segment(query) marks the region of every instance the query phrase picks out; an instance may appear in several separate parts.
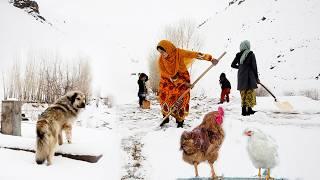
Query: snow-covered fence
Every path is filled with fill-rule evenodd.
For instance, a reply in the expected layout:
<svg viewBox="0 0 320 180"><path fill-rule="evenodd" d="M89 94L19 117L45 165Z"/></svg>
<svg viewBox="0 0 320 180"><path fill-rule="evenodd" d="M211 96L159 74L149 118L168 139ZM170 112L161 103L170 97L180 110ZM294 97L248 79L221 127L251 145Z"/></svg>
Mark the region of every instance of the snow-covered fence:
<svg viewBox="0 0 320 180"><path fill-rule="evenodd" d="M6 134L18 136L21 136L21 106L22 102L21 101L11 100L5 100L7 101L2 101L1 120L1 133Z"/></svg>

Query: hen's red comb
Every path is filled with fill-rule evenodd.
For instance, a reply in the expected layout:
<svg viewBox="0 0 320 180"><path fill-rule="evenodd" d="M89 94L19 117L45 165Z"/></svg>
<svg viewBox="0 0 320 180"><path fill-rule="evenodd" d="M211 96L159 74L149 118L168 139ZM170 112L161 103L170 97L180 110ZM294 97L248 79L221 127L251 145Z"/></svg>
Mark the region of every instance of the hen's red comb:
<svg viewBox="0 0 320 180"><path fill-rule="evenodd" d="M219 126L220 125L223 123L224 112L224 109L223 108L219 106L218 109L218 115L216 117L216 122Z"/></svg>

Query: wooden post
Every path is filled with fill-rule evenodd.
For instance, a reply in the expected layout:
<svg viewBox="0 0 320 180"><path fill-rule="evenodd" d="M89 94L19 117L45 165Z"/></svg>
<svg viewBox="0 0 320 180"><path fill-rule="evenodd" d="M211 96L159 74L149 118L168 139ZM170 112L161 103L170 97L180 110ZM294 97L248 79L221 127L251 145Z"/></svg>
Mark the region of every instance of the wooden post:
<svg viewBox="0 0 320 180"><path fill-rule="evenodd" d="M1 133L10 135L21 136L21 109L22 103L21 101L9 100L5 100L7 101L2 101L2 105L1 122Z"/></svg>

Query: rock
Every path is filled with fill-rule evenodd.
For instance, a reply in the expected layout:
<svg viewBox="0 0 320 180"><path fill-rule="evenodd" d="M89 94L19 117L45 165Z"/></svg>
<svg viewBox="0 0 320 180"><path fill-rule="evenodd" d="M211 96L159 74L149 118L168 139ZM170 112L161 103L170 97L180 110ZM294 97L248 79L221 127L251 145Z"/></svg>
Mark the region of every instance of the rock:
<svg viewBox="0 0 320 180"><path fill-rule="evenodd" d="M13 4L14 6L19 8L22 9L28 8L34 12L39 14L39 7L36 1L26 0L14 0Z"/></svg>

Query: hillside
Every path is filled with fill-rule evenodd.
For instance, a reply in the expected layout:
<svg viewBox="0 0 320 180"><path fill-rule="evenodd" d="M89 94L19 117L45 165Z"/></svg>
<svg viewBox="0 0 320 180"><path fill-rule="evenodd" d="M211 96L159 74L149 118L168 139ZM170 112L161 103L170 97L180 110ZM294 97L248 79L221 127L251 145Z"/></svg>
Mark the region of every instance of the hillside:
<svg viewBox="0 0 320 180"><path fill-rule="evenodd" d="M313 88L320 90L319 76L320 72L318 68L320 64L319 58L320 54L320 28L319 24L315 23L320 16L320 3L317 1L308 1L300 0L296 1L282 0L264 0L260 1L248 0L240 1L234 0L233 4L225 2L224 7L217 11L205 24L201 26L200 31L207 36L206 41L206 48L218 56L222 51L227 50L228 54L217 68L217 73L213 72L211 77L207 77L202 83L203 86L211 83L214 87L217 78L212 82L212 76L216 77L221 72L226 72L236 88L236 70L231 70L230 65L235 55L239 50L239 46L241 41L246 39L250 40L252 49L256 56L261 81L274 90L279 94L292 92L298 94L300 90L312 89Z"/></svg>
<svg viewBox="0 0 320 180"><path fill-rule="evenodd" d="M133 2L124 0L119 2L101 1L64 1L60 0L52 2L42 0L38 0L40 13L50 23L42 23L22 10L14 7L7 2L0 2L1 14L0 23L3 28L1 29L0 38L4 40L0 47L1 68L6 69L15 58L22 56L21 60L26 59L27 54L48 52L53 53L57 52L67 59L71 60L79 56L85 56L89 58L93 69L93 89L97 89L104 94L114 94L118 96L119 102L124 102L128 99L134 99L137 90L136 83L136 77L129 74L143 71L148 73L147 56L161 38L161 33L166 25L176 23L181 19L191 19L201 25L198 30L205 42L202 52L212 53L217 58L224 50L228 52L219 65L212 70L199 84L193 91L194 94L205 94L211 96L219 96L218 75L224 71L233 85L232 95L238 96L236 89L236 70L231 69L230 65L238 49L239 43L245 39L250 40L258 62L258 69L260 73L260 79L278 95L300 94L309 89L320 89L319 77L320 33L320 26L316 23L319 16L320 8L319 2L315 0L299 0L294 2L287 0L263 0L259 1L249 0L226 0L204 1L200 3L195 3L191 0L182 2L178 1L167 6L169 0L159 4L148 1L141 1ZM191 70L192 79L196 78L209 64L197 61ZM161 10L166 7L166 14Z"/></svg>

